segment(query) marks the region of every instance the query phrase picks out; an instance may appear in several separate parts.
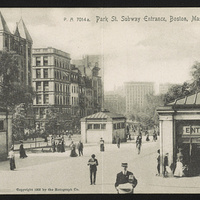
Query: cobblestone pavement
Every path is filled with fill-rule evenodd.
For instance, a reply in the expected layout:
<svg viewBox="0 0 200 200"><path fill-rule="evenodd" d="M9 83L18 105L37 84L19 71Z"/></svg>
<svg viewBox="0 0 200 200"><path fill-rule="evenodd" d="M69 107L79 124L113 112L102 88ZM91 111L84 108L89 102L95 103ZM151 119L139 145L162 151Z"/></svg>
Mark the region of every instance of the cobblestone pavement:
<svg viewBox="0 0 200 200"><path fill-rule="evenodd" d="M138 180L138 184L135 189L135 193L199 193L200 189L200 177L180 178L173 178L175 177L166 178L155 176L156 172L156 154L159 144L158 142L153 142L143 143L140 156L137 153L134 141L126 143L122 143L119 150L115 144L105 144L105 152L99 152L99 145L95 144L85 145L84 152L84 156L71 158L69 150L63 153L28 153L28 158L23 159L19 159L19 155L16 151L16 171L9 171L9 161L0 162L0 175L1 179L0 186L0 194L75 194L95 193L102 194L111 193L115 194L116 192L114 185L116 178L116 174L121 170L121 162L128 162L129 165L128 170L132 171ZM99 162L97 174L97 181L96 185L90 185L89 176L89 170L87 163L92 153L94 153Z"/></svg>

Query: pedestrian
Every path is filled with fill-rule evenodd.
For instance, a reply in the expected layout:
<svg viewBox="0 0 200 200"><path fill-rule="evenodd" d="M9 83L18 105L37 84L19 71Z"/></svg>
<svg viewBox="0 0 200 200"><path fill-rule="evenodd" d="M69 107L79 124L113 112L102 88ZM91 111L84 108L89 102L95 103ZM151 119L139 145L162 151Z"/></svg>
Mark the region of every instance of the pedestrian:
<svg viewBox="0 0 200 200"><path fill-rule="evenodd" d="M65 151L64 138L62 136L61 143L61 152L65 152Z"/></svg>
<svg viewBox="0 0 200 200"><path fill-rule="evenodd" d="M120 137L118 137L117 142L117 147L120 148L120 145L121 141Z"/></svg>
<svg viewBox="0 0 200 200"><path fill-rule="evenodd" d="M178 157L176 164L176 168L174 174L175 177L182 177L183 175L183 165L180 159Z"/></svg>
<svg viewBox="0 0 200 200"><path fill-rule="evenodd" d="M169 167L168 160L168 153L166 153L164 157L164 175L163 173L164 177L168 177L167 176L168 171L167 173L167 167Z"/></svg>
<svg viewBox="0 0 200 200"><path fill-rule="evenodd" d="M83 143L80 141L82 140L80 140L77 146L78 152L79 152L79 156L81 156L82 155L83 157Z"/></svg>
<svg viewBox="0 0 200 200"><path fill-rule="evenodd" d="M12 170L16 169L15 160L14 147L13 145L12 145L9 152L8 157L10 161L10 170Z"/></svg>
<svg viewBox="0 0 200 200"><path fill-rule="evenodd" d="M142 136L141 131L137 137L136 142L136 146L138 149L138 154L140 154L142 142Z"/></svg>
<svg viewBox="0 0 200 200"><path fill-rule="evenodd" d="M157 161L157 168L158 174L155 175L160 176L160 149L158 149L157 154L158 152Z"/></svg>
<svg viewBox="0 0 200 200"><path fill-rule="evenodd" d="M94 184L95 186L96 182L96 173L98 164L98 160L95 158L95 154L92 154L90 160L89 158L88 164L90 167L90 185Z"/></svg>
<svg viewBox="0 0 200 200"><path fill-rule="evenodd" d="M20 158L24 158L28 157L26 154L25 150L23 146L23 141L20 141L20 147L19 151L20 155Z"/></svg>
<svg viewBox="0 0 200 200"><path fill-rule="evenodd" d="M52 144L52 151L55 152L56 152L56 146L54 137L53 136L51 140Z"/></svg>
<svg viewBox="0 0 200 200"><path fill-rule="evenodd" d="M100 151L103 152L104 152L105 148L104 146L104 142L103 138L100 138Z"/></svg>
<svg viewBox="0 0 200 200"><path fill-rule="evenodd" d="M150 139L149 138L149 134L147 132L146 137L146 138L147 143Z"/></svg>
<svg viewBox="0 0 200 200"><path fill-rule="evenodd" d="M73 140L70 145L71 150L70 157L77 157L78 155L76 152L76 147L74 143L73 144Z"/></svg>
<svg viewBox="0 0 200 200"><path fill-rule="evenodd" d="M57 152L61 152L61 145L62 147L61 141L58 141L57 148Z"/></svg>
<svg viewBox="0 0 200 200"><path fill-rule="evenodd" d="M136 186L138 181L137 180L133 174L133 173L127 170L128 166L128 164L127 163L123 163L121 164L122 170L121 172L117 174L115 185L115 187L117 191L118 194L123 193L128 193L132 194L134 193L134 189Z"/></svg>

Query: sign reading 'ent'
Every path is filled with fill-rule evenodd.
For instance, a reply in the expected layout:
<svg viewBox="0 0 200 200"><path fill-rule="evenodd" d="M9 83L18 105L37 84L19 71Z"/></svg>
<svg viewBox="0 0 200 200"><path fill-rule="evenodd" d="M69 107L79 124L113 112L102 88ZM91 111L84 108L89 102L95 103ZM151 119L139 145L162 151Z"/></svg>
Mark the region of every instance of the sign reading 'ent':
<svg viewBox="0 0 200 200"><path fill-rule="evenodd" d="M183 126L183 134L187 135L190 134L195 135L193 134L200 135L200 126Z"/></svg>

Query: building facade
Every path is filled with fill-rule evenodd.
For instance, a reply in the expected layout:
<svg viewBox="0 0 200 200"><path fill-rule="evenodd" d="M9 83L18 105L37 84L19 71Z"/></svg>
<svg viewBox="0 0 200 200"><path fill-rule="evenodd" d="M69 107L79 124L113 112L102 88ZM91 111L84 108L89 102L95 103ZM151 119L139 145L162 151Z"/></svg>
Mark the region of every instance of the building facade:
<svg viewBox="0 0 200 200"><path fill-rule="evenodd" d="M157 111L159 115L160 142L160 153L161 158L160 160L161 172L164 176L164 156L168 153L169 166L175 166L178 156L182 155L181 161L185 167L187 166L186 176L195 176L200 175L200 92L192 95L187 96L184 98L175 100L175 101L163 107L158 107Z"/></svg>
<svg viewBox="0 0 200 200"><path fill-rule="evenodd" d="M122 142L126 142L126 120L125 116L118 114L116 114L105 110L100 112L99 112L85 117L81 119L81 138L84 143L99 143L101 136L105 142L106 143L114 143L114 140L115 142L117 138L120 138Z"/></svg>
<svg viewBox="0 0 200 200"><path fill-rule="evenodd" d="M20 20L17 24L15 29L14 34L11 33L3 16L0 11L0 51L7 51L12 53L17 57L18 63L20 70L20 78L21 84L25 84L31 86L32 84L32 68L31 64L32 60L32 53L31 55L32 50L32 46L33 42L31 37L25 24L22 18Z"/></svg>
<svg viewBox="0 0 200 200"><path fill-rule="evenodd" d="M99 55L84 55L82 59L78 60L72 60L72 63L78 68L80 72L82 77L84 77L85 83L85 93L84 91L85 97L85 111L84 109L85 116L98 112L101 110L103 102L103 91L102 72L102 57Z"/></svg>
<svg viewBox="0 0 200 200"><path fill-rule="evenodd" d="M68 114L70 119L71 115L71 106L70 102L71 88L70 83L71 79L70 75L71 71L70 61L71 59L69 54L51 47L46 48L39 48L33 49L33 86L36 92L36 97L33 104L35 114L36 118L36 123L40 123L40 127L45 128L46 115L49 107L56 108L59 112L63 112Z"/></svg>
<svg viewBox="0 0 200 200"><path fill-rule="evenodd" d="M127 114L131 112L132 110L132 109L136 108L140 109L144 106L145 100L145 96L148 94L153 94L154 92L154 83L152 82L126 82L124 85L125 89L126 105L126 112Z"/></svg>

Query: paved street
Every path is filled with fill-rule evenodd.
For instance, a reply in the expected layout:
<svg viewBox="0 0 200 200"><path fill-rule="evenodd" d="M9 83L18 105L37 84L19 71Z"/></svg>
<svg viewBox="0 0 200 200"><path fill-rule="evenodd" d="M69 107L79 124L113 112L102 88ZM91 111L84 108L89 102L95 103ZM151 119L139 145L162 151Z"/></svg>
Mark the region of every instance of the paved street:
<svg viewBox="0 0 200 200"><path fill-rule="evenodd" d="M115 144L105 144L105 152L100 152L98 145L85 145L83 157L78 157L72 158L69 156L70 152L68 151L64 153L28 153L28 158L24 159L20 159L16 151L16 163L17 171L9 171L9 162L7 161L0 163L0 175L1 179L0 186L0 194L49 194L56 193L60 194L81 193L116 193L114 186L116 175L121 169L121 162L128 162L129 166L128 170L132 171L138 180L138 184L135 189L135 193L198 193L200 190L199 181L200 183L200 177L184 178L164 178L155 176L156 172L156 154L159 144L158 142L154 142L144 143L142 147L142 151L140 155L137 154L134 142L122 143L119 150ZM89 176L89 168L86 163L94 152L99 162L97 174L97 185L90 185ZM38 187L41 191L35 191Z"/></svg>

